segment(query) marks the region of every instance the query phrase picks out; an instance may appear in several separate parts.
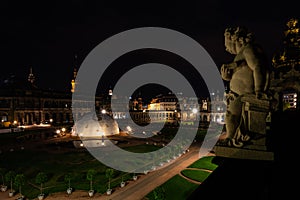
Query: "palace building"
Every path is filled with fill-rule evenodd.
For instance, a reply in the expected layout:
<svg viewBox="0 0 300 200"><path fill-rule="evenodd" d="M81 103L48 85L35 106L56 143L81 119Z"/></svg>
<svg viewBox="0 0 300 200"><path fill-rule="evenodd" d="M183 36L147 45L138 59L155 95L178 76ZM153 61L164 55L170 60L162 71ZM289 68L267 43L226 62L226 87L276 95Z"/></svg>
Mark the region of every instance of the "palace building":
<svg viewBox="0 0 300 200"><path fill-rule="evenodd" d="M272 60L272 66L273 68L270 81L270 90L272 91L277 102L276 110L284 111L285 110L300 110L299 102L300 88L300 43L299 26L298 19L292 18L287 22L283 40L283 45L279 52L275 54Z"/></svg>
<svg viewBox="0 0 300 200"><path fill-rule="evenodd" d="M31 67L27 80L15 76L11 76L2 81L0 85L0 127L10 127L22 125L42 124L51 124L56 125L71 124L75 123L73 117L80 118L90 111L82 109L80 112L76 112L76 117L72 113L72 94L76 88L75 81L78 69L74 68L70 91L68 92L41 89L35 85L35 76ZM136 122L140 124L150 123L150 118L152 123L165 121L169 124L177 124L179 120L183 123L192 123L196 120L207 122L211 121L223 123L225 115L225 109L223 100L219 98L219 94L212 93L211 96L214 103L212 104L208 98L204 98L200 99L196 98L186 97L182 94L162 94L157 96L146 106L141 97L134 98L122 97L116 96L110 88L107 94L96 96L95 101L95 108L99 113L111 115L112 119L127 119L130 117ZM114 100L115 109L112 113L110 105L111 100ZM214 113L211 112L211 104L218 107ZM83 104L82 108L88 103L83 100L76 103ZM128 104L124 105L124 98L128 100ZM184 104L180 107L178 103L178 100ZM123 109L130 110L130 115Z"/></svg>
<svg viewBox="0 0 300 200"><path fill-rule="evenodd" d="M74 80L72 79L70 92L58 91L41 89L35 85L35 76L31 67L30 70L27 81L19 77L13 75L4 79L0 84L0 127L10 127L22 125L45 124L55 124L53 125L72 124L74 122L71 108L72 104L72 93L75 88ZM95 104L96 108L100 110L100 102L103 102L103 97L96 97ZM74 79L76 77L76 69L74 69ZM86 113L81 113L80 117ZM80 102L84 104L86 102Z"/></svg>
<svg viewBox="0 0 300 200"><path fill-rule="evenodd" d="M31 67L27 82L21 78L12 75L1 82L0 89L0 121L1 119L0 126L4 127L8 127L20 125L28 125L44 123L52 123L63 124L72 123L73 121L71 110L71 94L66 94L65 92L61 92L49 90L39 89L35 84L35 76Z"/></svg>

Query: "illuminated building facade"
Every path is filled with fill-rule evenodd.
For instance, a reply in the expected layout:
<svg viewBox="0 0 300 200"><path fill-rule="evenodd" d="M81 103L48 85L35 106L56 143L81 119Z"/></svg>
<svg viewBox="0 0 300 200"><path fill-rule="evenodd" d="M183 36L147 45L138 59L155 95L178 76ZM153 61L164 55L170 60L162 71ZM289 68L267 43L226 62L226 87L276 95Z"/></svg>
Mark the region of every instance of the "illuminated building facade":
<svg viewBox="0 0 300 200"><path fill-rule="evenodd" d="M66 94L66 93L40 89L35 86L34 80L34 76L30 68L30 73L27 82L19 79L17 77L13 76L6 79L1 83L0 110L0 119L1 121L0 126L8 127L12 126L21 125L28 125L44 123L53 123L64 124L73 122L71 110L71 101L70 94Z"/></svg>
<svg viewBox="0 0 300 200"><path fill-rule="evenodd" d="M218 92L213 92L209 95L211 96L211 101L209 98L185 97L182 93L174 95L170 93L166 95L158 95L155 99L154 97L148 106L148 110L152 121L160 121L165 120L170 123L177 122L179 120L183 123L191 123L194 121L198 120L201 122L211 122L224 123L225 114L226 108L224 102ZM182 105L179 105L179 102L182 102ZM196 117L199 116L199 119Z"/></svg>
<svg viewBox="0 0 300 200"><path fill-rule="evenodd" d="M300 84L300 43L299 26L298 19L290 19L286 25L286 30L284 33L283 44L283 48L276 54L274 56L272 60L272 64L273 70L271 76L270 84L270 88L273 93L275 98L278 103L276 109L279 110L299 110L299 106Z"/></svg>
<svg viewBox="0 0 300 200"><path fill-rule="evenodd" d="M2 81L0 85L0 127L8 127L22 125L28 125L44 123L45 124L73 124L73 118L71 106L72 104L72 96L71 92L64 92L49 90L38 88L35 84L32 69L30 71L27 82L15 76L11 76ZM95 104L97 109L100 109L100 102L102 102L102 97L96 97ZM84 109L80 116L76 116L77 118L84 115L85 113ZM80 102L83 104L87 102Z"/></svg>
<svg viewBox="0 0 300 200"><path fill-rule="evenodd" d="M20 125L45 124L53 124L57 125L68 124L73 124L75 119L80 119L91 111L87 106L92 104L86 101L82 98L79 102L74 102L80 110L72 113L72 94L75 92L77 83L75 81L77 74L76 66L73 71L73 75L70 82L70 88L69 92L65 92L41 89L35 85L35 76L31 67L27 81L21 80L15 77L11 77L3 81L0 85L0 127L8 127ZM214 122L223 123L225 115L225 106L223 100L219 98L218 92L209 94L212 100L208 98L198 98L186 97L181 93L175 95L171 93L157 96L147 105L145 105L141 96L135 98L127 97L121 97L113 94L113 90L109 88L107 93L102 95L97 95L94 102L96 111L103 114L108 114L114 119L127 119L131 118L136 122L140 124L146 124L152 122L165 122L168 124L176 124L180 121L187 124L192 123L196 120L202 122ZM114 111L110 105L112 100L114 103ZM178 102L183 102L180 106Z"/></svg>

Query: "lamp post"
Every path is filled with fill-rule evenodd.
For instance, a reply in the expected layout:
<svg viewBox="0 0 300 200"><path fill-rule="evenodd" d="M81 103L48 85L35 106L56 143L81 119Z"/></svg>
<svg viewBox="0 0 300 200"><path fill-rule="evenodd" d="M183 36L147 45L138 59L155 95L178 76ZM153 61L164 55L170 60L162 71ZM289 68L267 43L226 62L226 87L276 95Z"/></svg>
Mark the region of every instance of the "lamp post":
<svg viewBox="0 0 300 200"><path fill-rule="evenodd" d="M66 129L63 127L61 130L62 132L63 137L65 134Z"/></svg>

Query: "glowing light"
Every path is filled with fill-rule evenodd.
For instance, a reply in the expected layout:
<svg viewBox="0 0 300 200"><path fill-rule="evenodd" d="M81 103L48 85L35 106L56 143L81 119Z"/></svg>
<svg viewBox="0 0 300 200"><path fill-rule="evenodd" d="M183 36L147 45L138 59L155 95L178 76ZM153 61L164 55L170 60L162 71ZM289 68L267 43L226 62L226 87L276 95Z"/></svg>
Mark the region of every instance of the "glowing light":
<svg viewBox="0 0 300 200"><path fill-rule="evenodd" d="M198 109L194 108L193 107L192 111L195 115L198 111Z"/></svg>
<svg viewBox="0 0 300 200"><path fill-rule="evenodd" d="M101 112L102 114L106 114L106 110L104 108Z"/></svg>
<svg viewBox="0 0 300 200"><path fill-rule="evenodd" d="M126 127L127 131L131 132L132 130L133 129L129 126Z"/></svg>

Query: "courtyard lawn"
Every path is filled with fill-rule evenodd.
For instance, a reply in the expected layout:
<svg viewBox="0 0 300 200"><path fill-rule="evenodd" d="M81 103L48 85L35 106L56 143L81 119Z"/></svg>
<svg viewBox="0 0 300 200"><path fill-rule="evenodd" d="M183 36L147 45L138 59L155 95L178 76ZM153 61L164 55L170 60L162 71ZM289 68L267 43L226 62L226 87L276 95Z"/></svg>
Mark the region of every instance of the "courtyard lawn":
<svg viewBox="0 0 300 200"><path fill-rule="evenodd" d="M199 182L203 182L210 174L210 172L199 170L189 170L187 169L180 172L186 177Z"/></svg>
<svg viewBox="0 0 300 200"><path fill-rule="evenodd" d="M176 175L170 179L166 182L145 196L150 200L154 200L155 199L154 195L154 191L157 191L159 193L164 193L163 195L165 196L167 200L179 200L186 199L198 186L197 184L190 182L184 178L179 175ZM215 169L219 166L213 163L212 163L214 156L205 156L207 157L203 157L196 161L187 168L186 169L181 171L182 175L183 175L188 178L197 181L202 182L210 175L211 171L215 170ZM197 168L195 169L190 169L192 168ZM210 171L205 171L208 170Z"/></svg>
<svg viewBox="0 0 300 200"><path fill-rule="evenodd" d="M0 154L0 168L4 168L8 170L13 170L18 173L24 173L27 182L22 187L22 192L27 198L32 199L36 198L40 191L39 185L35 181L36 175L41 171L47 173L48 180L44 185L44 192L46 195L54 192L66 191L68 186L64 179L65 175L68 173L72 173L71 187L76 190L89 190L90 183L86 178L87 171L90 169L95 169L97 173L94 178L93 184L95 192L102 193L106 192L108 181L105 172L107 167L96 159L87 151L78 151L67 144L60 145L68 148L66 149L57 149L58 146L49 146L50 151L42 150L48 148L43 148L40 150L36 149L32 150L31 149L17 150ZM123 182L132 179L133 174L129 173L125 173L115 170L111 182L111 188L119 187L122 180L122 174L123 176ZM123 148L138 152L146 152L153 151L159 148L159 147L151 145L139 145L135 147L129 147Z"/></svg>
<svg viewBox="0 0 300 200"><path fill-rule="evenodd" d="M219 166L217 165L212 162L214 158L214 156L206 156L196 161L187 168L192 168L205 169L213 171L214 170Z"/></svg>
<svg viewBox="0 0 300 200"><path fill-rule="evenodd" d="M196 184L192 183L187 180L183 178L179 175L176 175L170 179L159 187L163 188L165 194L164 195L166 198L166 200L181 200L186 199L186 197L191 195L191 193L199 186ZM150 200L155 200L154 193L153 191L146 195L146 197Z"/></svg>
<svg viewBox="0 0 300 200"><path fill-rule="evenodd" d="M40 145L31 149L28 145L22 150L7 151L0 154L0 168L4 168L8 170L13 170L17 173L23 173L25 176L25 185L22 186L22 193L29 199L35 199L40 192L39 186L35 181L36 176L39 172L43 172L47 174L48 179L44 186L43 192L47 195L56 192L66 191L68 185L65 181L65 176L68 172L72 174L71 187L75 190L84 190L88 191L90 188L90 183L86 178L87 170L92 169L97 170L93 183L93 189L98 193L105 193L108 185L108 180L105 174L107 167L92 156L91 153L83 149L75 149L72 142L64 142L47 144L42 141ZM190 182L182 177L177 175L166 182L163 186L168 199L183 199L194 191L198 185ZM39 131L26 131L21 133L2 135L0 137L0 141L12 143L16 142L30 144L26 141L39 141ZM111 188L119 187L123 175L123 182L132 179L132 173L125 173L115 170L111 182ZM162 147L148 144L146 144L128 147L122 147L126 150L137 153L152 152ZM211 163L212 158L205 157L189 166L195 168L203 168L213 170L217 166ZM183 172L190 178L195 180L200 175L188 172ZM143 164L144 160L135 160L135 162ZM204 130L199 135L204 135ZM169 130L171 136L173 130ZM149 193L149 195L153 197L153 194ZM14 187L16 191L18 189Z"/></svg>
<svg viewBox="0 0 300 200"><path fill-rule="evenodd" d="M23 173L26 178L26 184L22 188L23 193L29 198L35 198L39 193L39 186L35 182L35 177L38 172L42 171L46 173L48 177L48 181L44 185L45 188L44 193L47 194L50 192L64 191L67 189L67 185L64 181L64 176L69 172L73 174L71 184L74 188L79 189L88 189L89 183L86 179L86 173L88 169L96 169L99 174L100 175L95 177L95 180L99 178L105 180L105 178L100 176L105 171L106 167L98 161L87 152L82 152L74 153L76 152L58 153L50 153L46 151L38 151L25 150L21 151L8 152L0 156L0 159L4 161L0 166L7 169L16 171L18 173Z"/></svg>

